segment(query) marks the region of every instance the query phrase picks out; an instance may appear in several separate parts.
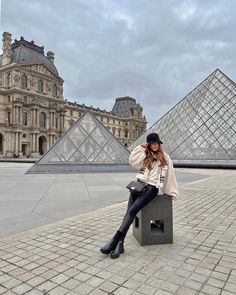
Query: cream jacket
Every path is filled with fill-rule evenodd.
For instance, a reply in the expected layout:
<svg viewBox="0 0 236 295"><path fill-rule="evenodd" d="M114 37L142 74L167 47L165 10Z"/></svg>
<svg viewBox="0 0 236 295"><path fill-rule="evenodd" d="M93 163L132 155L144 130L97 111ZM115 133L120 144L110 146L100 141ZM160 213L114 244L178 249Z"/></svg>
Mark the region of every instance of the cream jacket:
<svg viewBox="0 0 236 295"><path fill-rule="evenodd" d="M153 164L158 166L157 172L158 174L156 187L161 188L161 189L165 195L166 194L172 196L175 201L179 195L178 192L178 185L176 179L172 161L167 153L164 152L167 161L167 165L163 167L160 167L158 161ZM129 159L129 164L133 167L140 170L139 171L138 173L135 177L143 181L148 182L148 176L150 171L149 171L147 167L144 167L143 161L146 157L145 148L141 147L141 145L138 145L131 153Z"/></svg>

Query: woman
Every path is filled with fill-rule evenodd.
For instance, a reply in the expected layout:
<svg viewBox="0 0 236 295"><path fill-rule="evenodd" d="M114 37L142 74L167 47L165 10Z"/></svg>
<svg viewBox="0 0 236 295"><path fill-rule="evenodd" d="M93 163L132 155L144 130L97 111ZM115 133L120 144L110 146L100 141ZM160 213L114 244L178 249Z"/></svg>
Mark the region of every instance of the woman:
<svg viewBox="0 0 236 295"><path fill-rule="evenodd" d="M118 230L111 240L103 246L100 250L103 254L110 254L110 258L118 258L124 251L124 240L129 228L138 212L158 194L159 188L162 188L163 193L172 196L175 201L178 196L178 187L172 162L168 154L164 152L161 145L162 143L157 133L152 133L147 136L146 143L138 146L130 153L129 164L139 170L136 178L148 184L148 188L144 195L140 197L131 192L130 195L126 213Z"/></svg>

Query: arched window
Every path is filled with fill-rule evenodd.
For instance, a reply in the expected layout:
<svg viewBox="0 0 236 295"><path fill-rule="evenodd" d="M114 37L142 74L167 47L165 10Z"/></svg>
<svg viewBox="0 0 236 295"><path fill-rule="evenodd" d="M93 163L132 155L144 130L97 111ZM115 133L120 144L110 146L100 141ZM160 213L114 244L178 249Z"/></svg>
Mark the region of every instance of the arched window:
<svg viewBox="0 0 236 295"><path fill-rule="evenodd" d="M10 87L11 85L11 73L8 73L7 76L7 87Z"/></svg>
<svg viewBox="0 0 236 295"><path fill-rule="evenodd" d="M56 84L53 84L52 87L52 94L55 98L57 95L57 88Z"/></svg>
<svg viewBox="0 0 236 295"><path fill-rule="evenodd" d="M3 153L3 136L0 132L0 153Z"/></svg>
<svg viewBox="0 0 236 295"><path fill-rule="evenodd" d="M25 74L24 73L21 77L21 87L22 89L26 89L27 88L27 84L28 80Z"/></svg>
<svg viewBox="0 0 236 295"><path fill-rule="evenodd" d="M39 93L43 93L43 81L42 80L38 80L38 91Z"/></svg>
<svg viewBox="0 0 236 295"><path fill-rule="evenodd" d="M46 128L46 114L43 112L41 112L39 117L39 121L40 127L45 128Z"/></svg>

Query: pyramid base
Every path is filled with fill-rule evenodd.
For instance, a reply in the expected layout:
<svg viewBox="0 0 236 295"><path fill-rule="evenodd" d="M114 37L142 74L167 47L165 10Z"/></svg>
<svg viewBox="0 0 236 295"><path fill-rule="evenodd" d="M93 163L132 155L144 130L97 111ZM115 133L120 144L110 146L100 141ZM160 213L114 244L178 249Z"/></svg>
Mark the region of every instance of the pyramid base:
<svg viewBox="0 0 236 295"><path fill-rule="evenodd" d="M135 172L136 170L129 165L127 164L42 164L34 165L25 173L28 174L54 174L59 173L63 174L63 173L67 174L74 173L93 173L91 172L98 173L117 172L121 173L122 172Z"/></svg>
<svg viewBox="0 0 236 295"><path fill-rule="evenodd" d="M236 167L236 160L192 160L194 159L188 160L178 160L174 159L173 162L174 167L178 167L195 168L203 168L222 169L235 169Z"/></svg>

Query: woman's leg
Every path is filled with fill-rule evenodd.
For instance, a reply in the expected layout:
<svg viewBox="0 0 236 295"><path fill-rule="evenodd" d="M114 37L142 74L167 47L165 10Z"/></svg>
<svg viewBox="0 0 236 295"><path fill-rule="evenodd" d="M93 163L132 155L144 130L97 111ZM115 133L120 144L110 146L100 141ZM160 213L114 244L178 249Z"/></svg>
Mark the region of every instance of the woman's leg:
<svg viewBox="0 0 236 295"><path fill-rule="evenodd" d="M99 250L104 254L110 254L110 252L116 248L117 244L119 241L120 240L124 241L125 235L126 234L124 234L118 230L115 234L110 241L109 241ZM127 213L129 210L130 206L134 203L138 196L134 194L130 193L129 199L127 207Z"/></svg>
<svg viewBox="0 0 236 295"><path fill-rule="evenodd" d="M157 187L148 185L148 189L143 196L139 197L138 197L135 195L132 196L132 199L129 200L127 211L123 219L121 226L119 227L119 231L123 233L124 237L125 236L129 229L129 228L133 221L137 213L148 203L154 198L155 198L158 193L158 189Z"/></svg>

